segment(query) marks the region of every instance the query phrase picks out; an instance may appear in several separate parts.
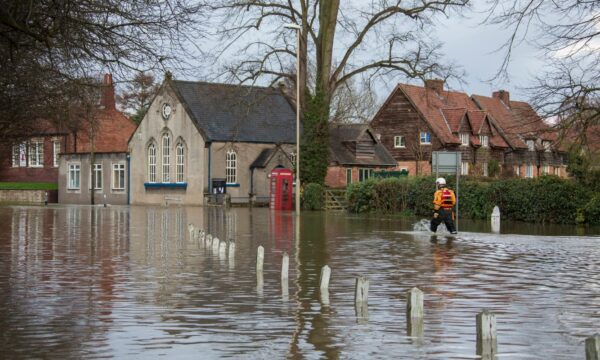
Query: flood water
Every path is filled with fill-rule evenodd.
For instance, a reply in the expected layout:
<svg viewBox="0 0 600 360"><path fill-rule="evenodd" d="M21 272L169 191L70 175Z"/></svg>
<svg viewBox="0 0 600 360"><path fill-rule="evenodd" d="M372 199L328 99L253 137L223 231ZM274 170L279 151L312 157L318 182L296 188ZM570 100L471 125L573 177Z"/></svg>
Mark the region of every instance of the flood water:
<svg viewBox="0 0 600 360"><path fill-rule="evenodd" d="M311 212L303 213L300 222L300 237L297 242L293 213L244 208L156 207L0 207L0 358L50 358L71 359L88 358L265 359L301 358L312 359L476 359L476 314L486 308L497 315L497 357L503 359L585 359L584 339L600 331L600 238L598 229L522 224L502 224L501 234L491 234L488 222L461 222L458 239L433 238L413 228L418 219ZM422 330L416 332L406 326L406 292L416 285L425 293L425 313ZM363 275L369 278L368 314L357 314L354 305L354 278ZM190 236L187 226L191 223L222 240L236 244L234 248L214 248ZM323 305L319 287L320 270L326 264L332 268L328 306ZM256 251L259 244L265 248L263 286L257 286ZM282 253L289 253L290 271L286 289L280 278Z"/></svg>

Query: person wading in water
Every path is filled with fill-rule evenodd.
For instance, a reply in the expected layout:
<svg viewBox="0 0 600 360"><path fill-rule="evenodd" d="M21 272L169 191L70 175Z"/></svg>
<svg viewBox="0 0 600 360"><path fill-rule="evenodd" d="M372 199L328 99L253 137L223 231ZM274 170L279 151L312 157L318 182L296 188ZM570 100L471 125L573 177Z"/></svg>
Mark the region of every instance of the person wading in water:
<svg viewBox="0 0 600 360"><path fill-rule="evenodd" d="M454 214L453 209L456 203L456 197L454 192L446 187L446 181L443 177L436 180L436 187L437 189L435 193L433 202L434 206L434 213L430 225L430 230L435 233L438 227L441 223L443 221L448 231L452 234L457 234L457 233L453 219Z"/></svg>

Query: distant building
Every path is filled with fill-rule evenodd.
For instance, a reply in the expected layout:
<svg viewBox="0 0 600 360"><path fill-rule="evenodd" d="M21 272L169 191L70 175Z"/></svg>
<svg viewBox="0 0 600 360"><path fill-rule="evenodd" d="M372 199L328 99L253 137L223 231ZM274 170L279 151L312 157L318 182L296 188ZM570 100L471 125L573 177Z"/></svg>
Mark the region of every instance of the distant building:
<svg viewBox="0 0 600 360"><path fill-rule="evenodd" d="M489 176L490 162L496 162L505 174L514 172L518 176L535 176L542 173L554 173L564 176L564 159L549 140L557 138L548 125L542 121L528 104L520 102L511 102L512 110L498 102L500 98L469 97L466 93L444 90L443 80L427 80L424 86L400 84L393 91L371 122L371 126L378 135L382 144L388 149L397 162L397 169L406 169L413 175L426 175L434 172L431 166L432 151L457 151L461 153L461 175ZM538 146L529 154L524 136L530 136ZM534 171L525 164L530 164L538 169Z"/></svg>
<svg viewBox="0 0 600 360"><path fill-rule="evenodd" d="M377 139L372 129L366 124L334 124L330 126L329 139L329 164L325 181L325 185L329 187L336 188L345 187L351 183L363 181L372 176L373 171L383 169L392 168L396 166L396 161L386 149Z"/></svg>
<svg viewBox="0 0 600 360"><path fill-rule="evenodd" d="M139 126L129 141L129 148L131 156L131 200L133 204L156 204L175 203L193 205L207 204L213 193L213 183L222 185L233 203L245 203L257 201L267 201L269 193L268 175L274 167L292 167L294 158L296 118L294 109L280 90L272 88L219 84L166 79Z"/></svg>
<svg viewBox="0 0 600 360"><path fill-rule="evenodd" d="M59 203L78 204L128 204L128 140L136 128L136 124L115 108L115 93L111 75L107 73L104 77L102 96L99 106L92 119L82 122L73 140L73 147L60 155L58 180L59 198Z"/></svg>

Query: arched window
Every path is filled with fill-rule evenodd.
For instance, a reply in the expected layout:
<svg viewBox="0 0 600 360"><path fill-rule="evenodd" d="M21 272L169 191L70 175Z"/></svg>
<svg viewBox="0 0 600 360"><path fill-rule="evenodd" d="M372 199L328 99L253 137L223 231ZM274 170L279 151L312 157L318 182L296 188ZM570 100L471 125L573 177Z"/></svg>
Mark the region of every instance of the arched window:
<svg viewBox="0 0 600 360"><path fill-rule="evenodd" d="M181 142L177 144L176 151L176 182L180 183L184 183L185 165L185 150L184 146Z"/></svg>
<svg viewBox="0 0 600 360"><path fill-rule="evenodd" d="M171 140L169 134L164 134L162 138L162 183L166 183L170 182L170 152Z"/></svg>
<svg viewBox="0 0 600 360"><path fill-rule="evenodd" d="M237 156L235 151L231 150L229 150L226 154L226 182L229 184L233 184L237 183Z"/></svg>
<svg viewBox="0 0 600 360"><path fill-rule="evenodd" d="M148 148L148 182L151 183L155 183L156 181L156 148L155 144L151 144Z"/></svg>

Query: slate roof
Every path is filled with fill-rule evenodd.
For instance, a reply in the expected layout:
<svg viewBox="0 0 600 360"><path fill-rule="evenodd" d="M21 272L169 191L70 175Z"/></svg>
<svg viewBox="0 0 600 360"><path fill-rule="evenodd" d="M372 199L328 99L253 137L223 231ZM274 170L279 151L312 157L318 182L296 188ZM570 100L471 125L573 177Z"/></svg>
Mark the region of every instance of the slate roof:
<svg viewBox="0 0 600 360"><path fill-rule="evenodd" d="M396 161L387 150L374 136L373 130L366 124L331 124L329 134L329 143L330 161L343 165L384 166L397 166ZM356 141L365 134L369 135L374 143L374 154L373 158L356 157L355 153L348 147L348 144Z"/></svg>
<svg viewBox="0 0 600 360"><path fill-rule="evenodd" d="M186 108L192 120L203 135L206 141L231 141L265 143L295 143L296 131L296 119L295 110L279 89L262 87L173 80L170 83L179 96L181 101Z"/></svg>
<svg viewBox="0 0 600 360"><path fill-rule="evenodd" d="M507 137L509 144L514 148L526 149L528 145L524 142L528 137L535 138L540 137L542 140L557 141L557 134L537 114L528 103L519 101L509 101L509 107L498 98L477 95L473 95L472 98L481 108L489 113L502 129Z"/></svg>

